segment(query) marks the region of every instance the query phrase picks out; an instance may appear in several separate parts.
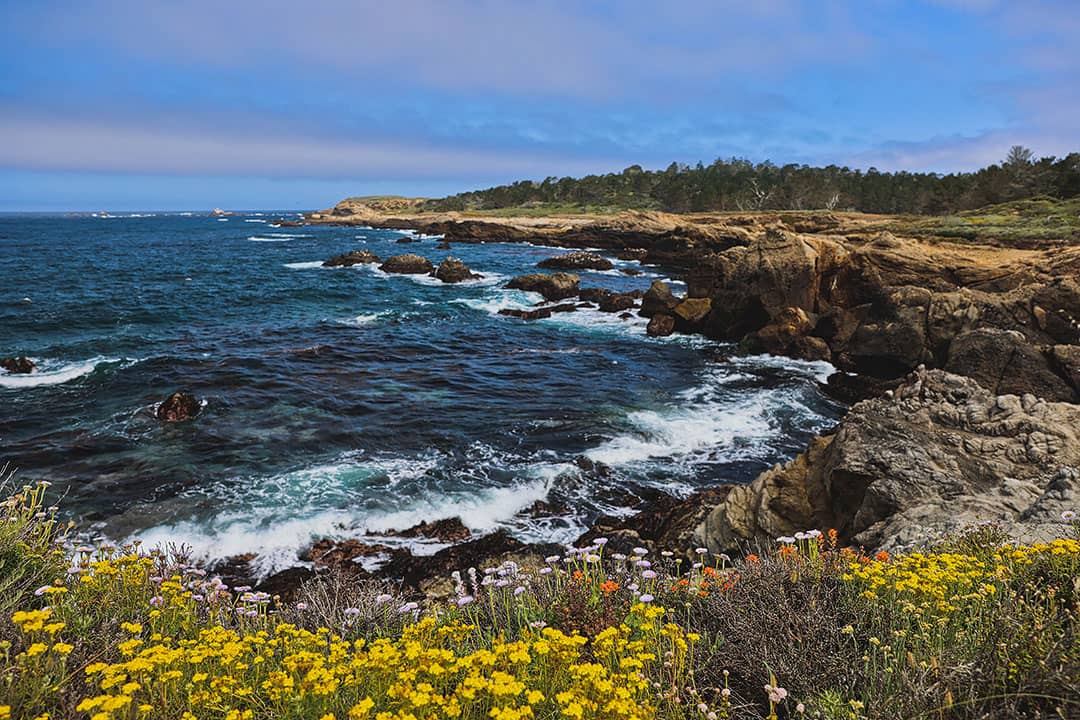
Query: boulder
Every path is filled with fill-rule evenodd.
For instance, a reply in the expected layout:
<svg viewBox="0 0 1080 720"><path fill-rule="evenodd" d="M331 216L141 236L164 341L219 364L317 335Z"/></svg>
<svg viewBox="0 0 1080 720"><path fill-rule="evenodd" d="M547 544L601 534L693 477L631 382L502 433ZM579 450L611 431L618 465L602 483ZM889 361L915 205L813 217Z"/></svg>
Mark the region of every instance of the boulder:
<svg viewBox="0 0 1080 720"><path fill-rule="evenodd" d="M545 299L553 301L569 298L577 295L580 278L577 274L559 272L551 274L538 273L525 275L514 278L507 284L508 288L541 293Z"/></svg>
<svg viewBox="0 0 1080 720"><path fill-rule="evenodd" d="M655 314L650 319L646 329L647 336L656 337L663 337L671 335L675 329L675 320L674 316L666 314Z"/></svg>
<svg viewBox="0 0 1080 720"><path fill-rule="evenodd" d="M566 254L549 258L538 262L538 267L546 269L567 270L609 270L614 267L611 261L596 253L584 252L573 252Z"/></svg>
<svg viewBox="0 0 1080 720"><path fill-rule="evenodd" d="M444 240L437 245L436 248L442 250L448 250L452 248L450 242Z"/></svg>
<svg viewBox="0 0 1080 720"><path fill-rule="evenodd" d="M747 486L734 486L694 529L693 541L716 551L729 550L749 541L763 541L802 530L836 528L842 540L873 549L924 544L940 534L983 521L999 521L1010 535L1027 540L1060 532L1060 512L1080 504L1080 405L1044 401L1032 395L996 395L973 380L940 370L919 369L892 393L854 405L833 434L813 439L806 450L791 461L766 471Z"/></svg>
<svg viewBox="0 0 1080 720"><path fill-rule="evenodd" d="M670 314L679 303L680 299L673 295L668 284L660 280L654 280L649 289L643 296L640 315L644 317L651 317L658 313L665 313Z"/></svg>
<svg viewBox="0 0 1080 720"><path fill-rule="evenodd" d="M354 250L334 257L322 263L324 267L348 267L360 264L380 263L381 259L376 255L367 250Z"/></svg>
<svg viewBox="0 0 1080 720"><path fill-rule="evenodd" d="M683 300L673 308L672 313L675 317L678 329L682 332L695 332L700 330L711 309L712 301L708 298L688 298Z"/></svg>
<svg viewBox="0 0 1080 720"><path fill-rule="evenodd" d="M632 293L609 293L598 300L598 309L602 312L612 313L625 311L635 307L636 303L636 299Z"/></svg>
<svg viewBox="0 0 1080 720"><path fill-rule="evenodd" d="M1074 402L1080 400L1073 386L1052 368L1050 358L1025 340L1020 332L988 328L981 328L958 335L950 344L945 370L970 377L992 393L1001 395L1008 394L1022 395L1028 393L1044 399Z"/></svg>
<svg viewBox="0 0 1080 720"><path fill-rule="evenodd" d="M184 392L174 392L158 405L155 414L158 419L165 422L180 422L192 419L198 415L201 409L201 404L195 396Z"/></svg>
<svg viewBox="0 0 1080 720"><path fill-rule="evenodd" d="M618 271L622 274L629 276L638 276L642 275L642 271L637 269L631 268L622 268Z"/></svg>
<svg viewBox="0 0 1080 720"><path fill-rule="evenodd" d="M403 236L395 240L395 243L400 244L407 244L421 242L418 238L411 236Z"/></svg>
<svg viewBox="0 0 1080 720"><path fill-rule="evenodd" d="M422 537L446 543L454 543L466 540L471 537L471 531L463 523L459 517L453 517L430 522L424 521L416 525L401 531L389 530L379 534L388 536L407 537L413 538Z"/></svg>
<svg viewBox="0 0 1080 720"><path fill-rule="evenodd" d="M0 358L0 367L11 374L26 374L31 373L35 370L36 366L31 360L24 356L10 357Z"/></svg>
<svg viewBox="0 0 1080 720"><path fill-rule="evenodd" d="M386 273L399 274L425 274L430 275L435 269L432 263L427 259L421 256L414 254L407 254L390 257L381 265L379 269Z"/></svg>
<svg viewBox="0 0 1080 720"><path fill-rule="evenodd" d="M462 261L456 258L449 257L445 259L431 275L445 283L458 283L468 280L480 278L481 276L472 272Z"/></svg>
<svg viewBox="0 0 1080 720"><path fill-rule="evenodd" d="M624 248L618 252L617 256L620 260L633 261L643 261L648 254L648 250L644 248Z"/></svg>

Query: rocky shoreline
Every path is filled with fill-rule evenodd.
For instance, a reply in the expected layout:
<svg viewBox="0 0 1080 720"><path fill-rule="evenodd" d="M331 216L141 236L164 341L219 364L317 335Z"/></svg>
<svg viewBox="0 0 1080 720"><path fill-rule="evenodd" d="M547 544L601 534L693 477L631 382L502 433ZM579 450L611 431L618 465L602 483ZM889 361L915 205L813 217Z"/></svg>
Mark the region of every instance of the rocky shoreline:
<svg viewBox="0 0 1080 720"><path fill-rule="evenodd" d="M572 299L649 317L649 334L694 333L738 344L741 351L830 361L841 371L829 379L828 391L854 404L835 430L812 441L803 453L744 486L719 486L683 500L661 497L628 522L601 518L580 542L604 535L615 546L738 551L770 538L812 528L835 528L844 542L876 550L923 543L962 524L995 521L1016 537L1028 539L1059 531L1060 512L1080 506L1080 246L1011 247L902 238L875 229L880 217L828 212L676 216L636 211L609 217L477 218L451 214L393 217L348 200L330 210L308 215L307 222L401 229L442 236L444 247L457 242L525 242L577 250L602 249L626 258L678 267L685 272L687 295L678 298L662 282L637 293L616 294L580 287L572 270L599 266L606 259L585 251L552 258L547 272L515 278L509 286L538 291L552 304ZM396 549L378 573L422 592L439 592L438 582L452 571L508 558L540 559L552 549L524 545L502 532L476 539L457 533L450 546L426 557ZM324 543L313 566L264 581L270 589L328 566L361 571L355 559L375 551L359 542ZM566 302L534 311L536 318L575 308ZM242 576L242 562L230 571Z"/></svg>

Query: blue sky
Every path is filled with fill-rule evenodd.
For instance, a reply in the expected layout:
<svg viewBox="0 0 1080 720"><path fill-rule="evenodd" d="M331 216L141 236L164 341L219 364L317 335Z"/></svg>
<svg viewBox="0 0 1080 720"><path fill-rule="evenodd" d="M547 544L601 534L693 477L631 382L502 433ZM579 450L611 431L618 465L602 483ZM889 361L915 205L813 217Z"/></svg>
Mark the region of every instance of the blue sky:
<svg viewBox="0 0 1080 720"><path fill-rule="evenodd" d="M1011 144L1026 144L1042 157L1080 150L1080 3L1075 0L794 0L580 1L318 0L303 3L274 0L81 0L0 0L0 210L260 208L318 208L351 194L393 193L434 196L520 179L614 171L635 163L648 167L725 157L914 170L963 171L999 161Z"/></svg>

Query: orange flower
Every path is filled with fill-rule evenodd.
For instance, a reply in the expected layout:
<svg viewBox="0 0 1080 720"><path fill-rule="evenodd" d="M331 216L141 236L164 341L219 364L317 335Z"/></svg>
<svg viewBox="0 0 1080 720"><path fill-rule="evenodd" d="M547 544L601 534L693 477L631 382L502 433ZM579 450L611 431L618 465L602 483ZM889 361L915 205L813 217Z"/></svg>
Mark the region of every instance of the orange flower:
<svg viewBox="0 0 1080 720"><path fill-rule="evenodd" d="M599 585L601 591L606 595L608 595L618 590L620 587L619 583L612 581L605 581Z"/></svg>
<svg viewBox="0 0 1080 720"><path fill-rule="evenodd" d="M755 554L748 554L745 559L747 563L754 564L758 563L761 559Z"/></svg>
<svg viewBox="0 0 1080 720"><path fill-rule="evenodd" d="M582 580L584 576L582 572L579 570L575 570L572 575L573 580Z"/></svg>
<svg viewBox="0 0 1080 720"><path fill-rule="evenodd" d="M834 528L828 530L828 541L831 547L836 547L838 540L838 531Z"/></svg>
<svg viewBox="0 0 1080 720"><path fill-rule="evenodd" d="M717 576L718 572L715 568L710 566L703 569L703 573L708 576Z"/></svg>
<svg viewBox="0 0 1080 720"><path fill-rule="evenodd" d="M885 562L889 561L890 557L889 553L885 551L880 551L876 554L875 559L880 562Z"/></svg>

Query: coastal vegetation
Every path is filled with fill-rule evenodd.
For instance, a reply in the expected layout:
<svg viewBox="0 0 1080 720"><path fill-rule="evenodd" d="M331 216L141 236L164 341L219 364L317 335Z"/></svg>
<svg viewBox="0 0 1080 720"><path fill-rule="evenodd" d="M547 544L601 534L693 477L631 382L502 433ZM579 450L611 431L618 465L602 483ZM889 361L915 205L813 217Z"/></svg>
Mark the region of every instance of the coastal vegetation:
<svg viewBox="0 0 1080 720"><path fill-rule="evenodd" d="M635 164L618 173L524 181L414 203L413 210L430 212L475 211L488 213L511 208L517 213L544 215L567 213L607 214L624 210L652 210L676 213L816 209L860 211L865 213L943 215L1043 195L1060 200L1080 196L1080 152L1060 157L1035 158L1029 149L1013 147L1004 161L973 172L946 173L864 170L834 165L819 167L796 164L755 163L741 158L719 159L708 165L671 163L666 169L652 171Z"/></svg>
<svg viewBox="0 0 1080 720"><path fill-rule="evenodd" d="M0 719L87 718L91 720L288 718L325 720L453 718L878 718L1071 717L1079 710L1080 640L1077 624L1080 546L1074 514L1062 516L1074 536L1031 544L1011 543L992 526L977 527L916 553L868 556L838 545L836 532L804 531L737 559L700 549L687 552L613 551L604 538L549 558L538 568L509 563L455 573L449 598L407 597L388 585L331 574L310 582L288 600L243 587L229 587L191 561L180 548L72 546L49 501L46 483L18 488L0 507Z"/></svg>

